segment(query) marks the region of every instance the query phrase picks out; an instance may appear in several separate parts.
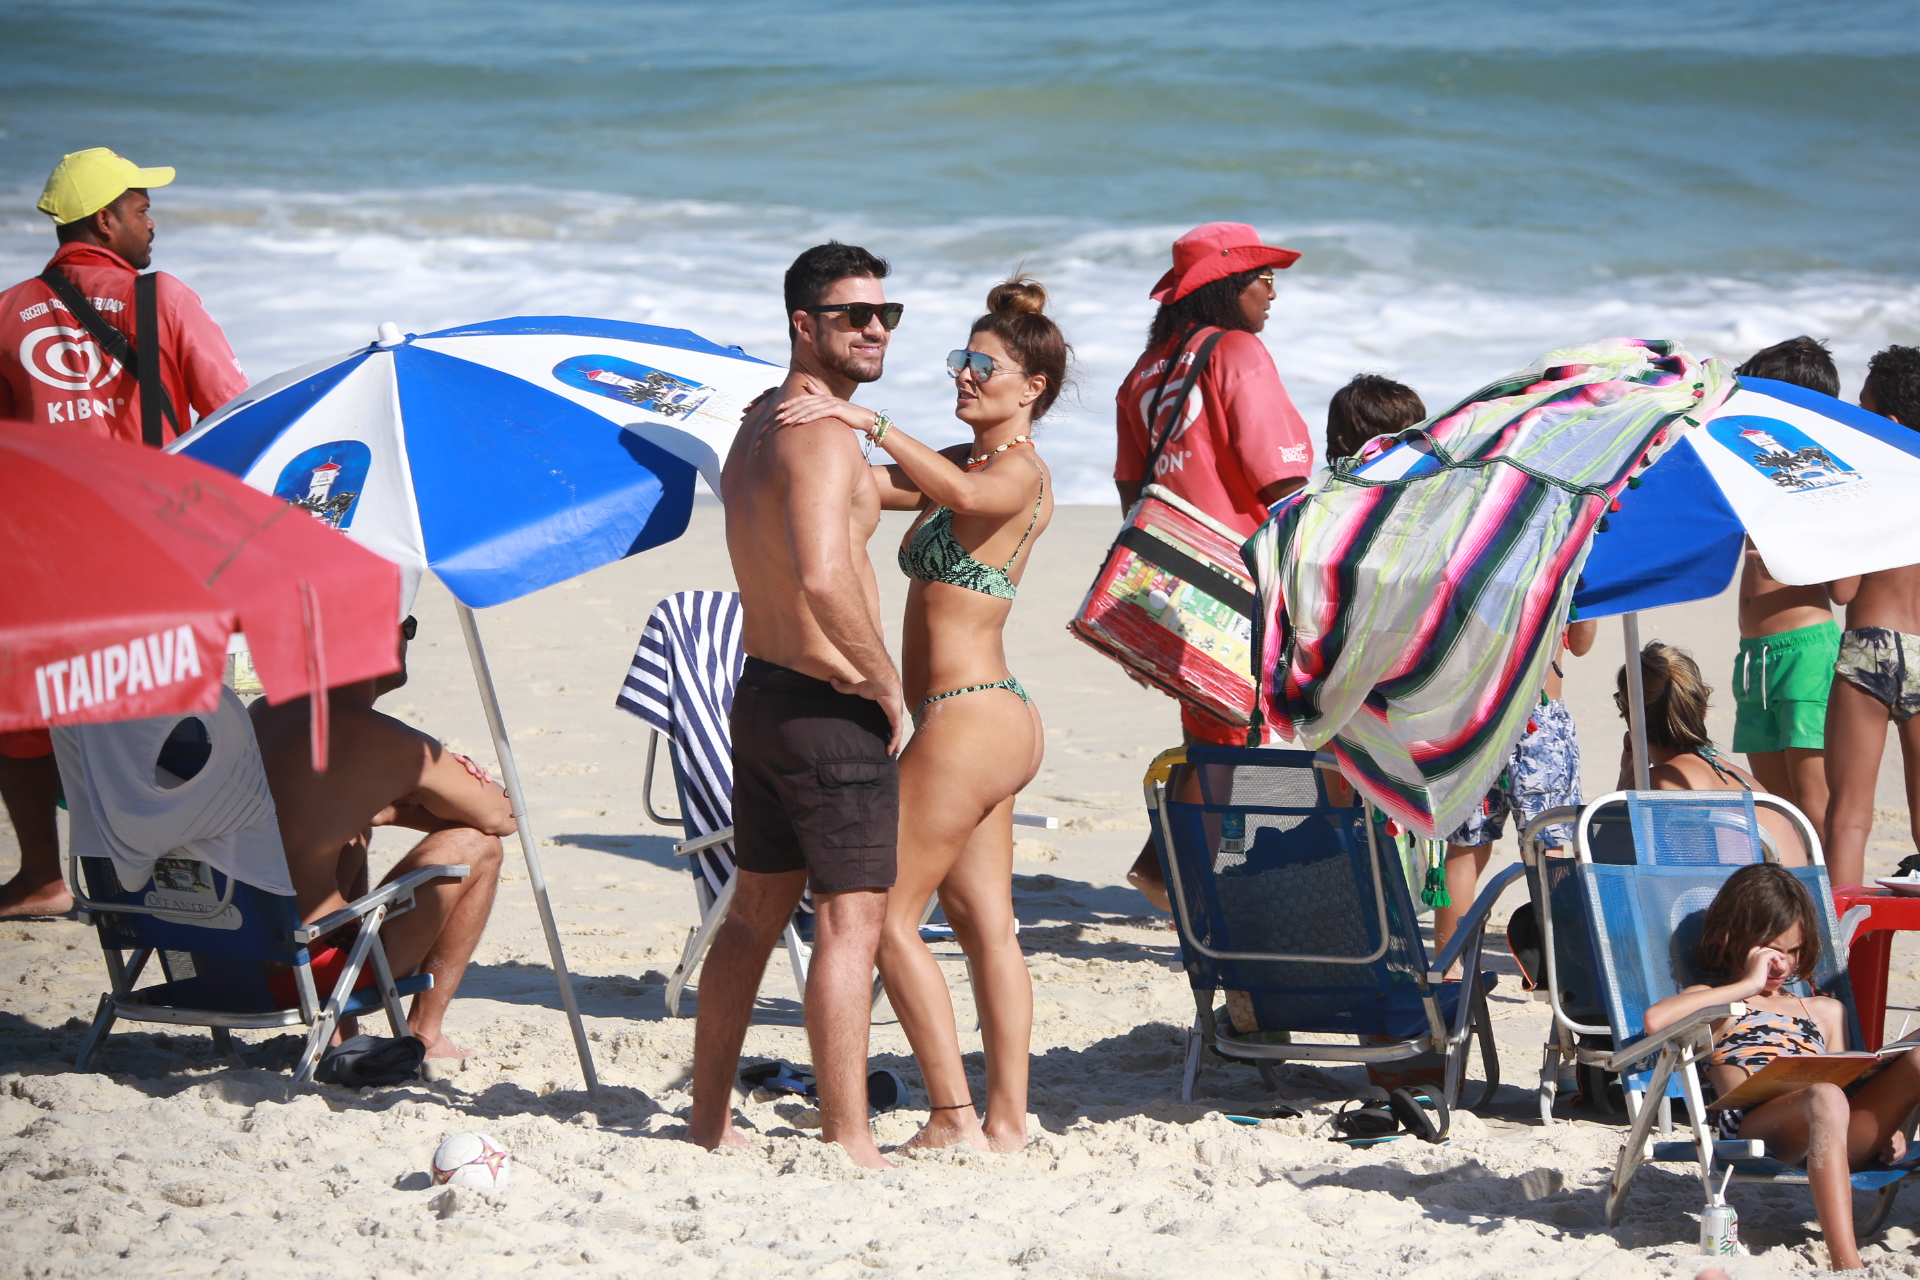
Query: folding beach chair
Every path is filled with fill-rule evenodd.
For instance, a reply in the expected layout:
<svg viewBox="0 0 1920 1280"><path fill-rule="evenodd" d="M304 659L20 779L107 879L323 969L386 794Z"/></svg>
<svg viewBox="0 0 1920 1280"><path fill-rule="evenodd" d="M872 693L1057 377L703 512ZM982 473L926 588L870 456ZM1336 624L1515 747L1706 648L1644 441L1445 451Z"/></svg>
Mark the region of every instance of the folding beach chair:
<svg viewBox="0 0 1920 1280"><path fill-rule="evenodd" d="M687 591L665 597L651 613L615 705L643 719L651 728L643 784L643 804L650 819L664 826L681 825L686 838L674 845L675 855L689 858L699 915L664 993L669 1016L680 1017L680 997L727 916L735 889L732 814L733 773L729 715L744 661L742 612L737 592ZM805 896L783 933L797 988L803 997L810 954L812 908L810 894ZM680 811L677 817L657 812L653 799L658 746L666 738Z"/></svg>
<svg viewBox="0 0 1920 1280"><path fill-rule="evenodd" d="M1542 1123L1550 1125L1563 1061L1598 1070L1612 1057L1615 1047L1593 958L1594 948L1576 872L1581 848L1595 864L1735 868L1763 860L1779 861L1774 839L1760 821L1759 810L1770 809L1788 821L1817 861L1819 844L1804 815L1780 797L1737 791L1625 791L1609 793L1582 808L1550 809L1526 825L1519 840L1531 901L1540 930L1546 982L1534 992L1551 1010L1537 1097ZM1540 836L1545 829L1565 823L1575 827L1575 856L1547 857ZM1637 1114L1647 1073L1640 1073L1624 1083L1629 1118ZM1680 1097L1677 1080L1665 1096Z"/></svg>
<svg viewBox="0 0 1920 1280"><path fill-rule="evenodd" d="M111 981L75 1061L82 1071L117 1020L209 1027L218 1052L237 1060L231 1031L306 1026L309 1034L294 1079L308 1082L340 1019L384 1008L395 1037L409 1034L400 999L432 988L430 973L394 979L379 934L382 923L414 907L416 889L435 878L464 878L467 866L426 867L375 890L312 925L302 925L294 897L251 885L190 856L161 856L143 886L129 889L110 856L87 856L76 846L83 826L99 821L88 798L86 776L59 742L63 785L75 814L76 840L69 843L69 869L80 919L96 928ZM236 718L186 717L173 726L155 761L155 792L192 780L214 751L208 730L250 732L243 712ZM144 987L136 986L156 953L165 981ZM315 969L337 975L322 1005ZM323 941L351 942L343 962ZM361 982L370 962L373 982ZM357 924L357 937L341 932Z"/></svg>
<svg viewBox="0 0 1920 1280"><path fill-rule="evenodd" d="M1285 1061L1444 1064L1447 1104L1460 1099L1472 1036L1479 1037L1486 1083L1475 1106L1490 1100L1498 1084L1498 1064L1485 995L1493 975L1477 974L1484 927L1493 902L1522 870L1515 865L1491 879L1440 956L1430 961L1397 854L1381 840L1368 808L1331 802L1325 775L1336 770L1331 757L1302 751L1194 745L1162 753L1146 774L1145 788L1196 1010L1182 1081L1182 1098L1191 1098L1203 1048L1259 1065L1271 1083L1273 1065ZM1220 990L1244 993L1258 1028L1249 1032L1216 1027L1212 1001ZM1456 961L1474 978L1449 984L1443 976ZM1300 1040L1313 1032L1353 1037L1348 1043Z"/></svg>
<svg viewBox="0 0 1920 1280"><path fill-rule="evenodd" d="M1745 1005L1715 1005L1650 1037L1643 1032L1646 1008L1700 980L1692 966L1705 911L1737 865L1699 861L1689 865L1602 864L1594 861L1585 841L1578 846L1578 879L1595 945L1596 973L1610 1031L1619 1047L1605 1061L1606 1068L1631 1079L1642 1072L1639 1092L1652 1099L1667 1096L1669 1082L1677 1082L1687 1110L1692 1140L1648 1143L1657 1117L1665 1118L1667 1107L1640 1105L1617 1162L1607 1199L1608 1223L1617 1226L1635 1173L1646 1160L1697 1164L1706 1201L1712 1203L1720 1180L1806 1186L1805 1171L1766 1155L1762 1141L1714 1139L1698 1069L1712 1049L1709 1023L1742 1011ZM1822 954L1811 987L1844 1003L1849 1037L1858 1042L1858 1027L1845 968L1845 955L1824 866L1817 861L1810 867L1788 869L1805 886L1814 903ZM1880 1192L1861 1232L1871 1234L1885 1221L1900 1182L1914 1173L1909 1168L1854 1172L1853 1188Z"/></svg>

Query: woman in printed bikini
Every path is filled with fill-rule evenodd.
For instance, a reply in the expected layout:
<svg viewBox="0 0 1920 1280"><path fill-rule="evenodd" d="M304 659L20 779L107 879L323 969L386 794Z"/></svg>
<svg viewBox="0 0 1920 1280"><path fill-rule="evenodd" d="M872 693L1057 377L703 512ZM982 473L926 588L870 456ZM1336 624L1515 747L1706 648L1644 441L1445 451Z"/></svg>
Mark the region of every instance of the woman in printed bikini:
<svg viewBox="0 0 1920 1280"><path fill-rule="evenodd" d="M1728 878L1707 910L1695 959L1701 973L1710 979L1648 1007L1643 1021L1649 1035L1714 1005L1744 1003L1748 1012L1710 1024L1714 1047L1704 1066L1709 1098L1726 1093L1778 1056L1834 1052L1846 1047L1844 1006L1821 994L1803 998L1782 989L1790 980L1810 978L1820 957L1815 905L1803 885L1782 866L1765 863L1743 867ZM1850 1171L1873 1160L1898 1161L1907 1153L1901 1125L1920 1097L1920 1061L1910 1052L1893 1059L1850 1095L1832 1083L1813 1084L1748 1110L1717 1111L1718 1137L1765 1141L1770 1156L1789 1161L1804 1159L1832 1270L1850 1270L1862 1266L1855 1240Z"/></svg>
<svg viewBox="0 0 1920 1280"><path fill-rule="evenodd" d="M1013 797L1037 775L1044 743L1040 712L1006 666L1002 634L1021 575L1053 511L1050 474L1028 437L1062 389L1070 350L1057 326L1044 315L1045 290L1023 276L995 287L963 350L950 353L947 366L956 383L956 416L974 432L971 443L937 451L910 437L883 415L824 395L795 397L779 411L782 423L796 424L831 413L859 426L897 462L876 468L884 508L920 511L900 549L900 568L912 579L905 611L902 673L916 729L900 760L899 873L890 898L878 963L890 998L917 1056L928 1091L930 1119L909 1146L939 1147L959 1143L1006 1152L1024 1147L1032 999L1030 977L1018 942L1011 898ZM918 931L925 906L934 891L971 965L985 1050L988 1084L984 1124L974 1110L945 979Z"/></svg>

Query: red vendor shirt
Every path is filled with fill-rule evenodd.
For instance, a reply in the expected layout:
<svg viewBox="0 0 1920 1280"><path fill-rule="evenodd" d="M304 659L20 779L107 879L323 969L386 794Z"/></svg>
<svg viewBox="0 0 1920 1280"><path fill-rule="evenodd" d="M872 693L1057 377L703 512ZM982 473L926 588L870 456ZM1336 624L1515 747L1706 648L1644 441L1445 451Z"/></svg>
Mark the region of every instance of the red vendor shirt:
<svg viewBox="0 0 1920 1280"><path fill-rule="evenodd" d="M1310 476L1314 464L1307 425L1290 400L1266 346L1252 333L1231 330L1221 337L1185 406L1183 418L1156 463L1155 483L1248 537L1268 518L1259 490L1280 480ZM1118 448L1114 476L1117 481L1141 482L1150 445L1144 417L1174 348L1171 342L1142 354L1117 394ZM1161 403L1169 407L1178 397L1203 334L1188 341L1182 369L1169 380Z"/></svg>
<svg viewBox="0 0 1920 1280"><path fill-rule="evenodd" d="M142 442L138 378L104 353L44 282L33 278L0 293L0 418L63 425L136 443ZM248 382L219 326L207 314L198 296L175 276L157 272L156 303L161 333L161 378L183 431L191 427L194 414L204 417L246 389ZM134 270L121 256L99 246L75 242L60 246L51 261L92 303L106 321L125 332L143 357L147 349L135 328ZM175 436L170 427L162 426L168 440Z"/></svg>

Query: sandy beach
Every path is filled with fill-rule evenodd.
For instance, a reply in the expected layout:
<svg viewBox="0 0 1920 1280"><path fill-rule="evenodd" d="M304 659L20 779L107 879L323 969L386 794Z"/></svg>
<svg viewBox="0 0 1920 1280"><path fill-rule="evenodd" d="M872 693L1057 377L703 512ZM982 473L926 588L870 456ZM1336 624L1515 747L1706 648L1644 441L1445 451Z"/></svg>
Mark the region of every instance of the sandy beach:
<svg viewBox="0 0 1920 1280"><path fill-rule="evenodd" d="M1151 756L1177 739L1176 709L1063 632L1116 521L1111 508L1063 507L1033 562L1008 634L1011 665L1036 696L1048 723L1048 762L1019 807L1061 819L1059 831L1021 831L1015 896L1036 989L1031 1149L1014 1157L958 1152L905 1156L893 1172L864 1173L818 1142L814 1111L760 1094L742 1103L757 1138L748 1150L712 1156L683 1142L693 1022L666 1018L661 992L694 915L689 876L639 795L647 731L612 703L646 613L665 592L731 585L715 505L702 504L685 538L481 617L603 1086L591 1099L583 1089L515 846L499 904L447 1026L479 1056L427 1083L369 1092L290 1084L293 1038L241 1035L248 1068L222 1063L205 1035L123 1024L86 1075L70 1064L105 977L92 930L66 921L0 924L0 1276L434 1276L499 1271L573 1275L1024 1276L1204 1277L1218 1269L1271 1278L1692 1275L1699 1185L1672 1165L1642 1173L1621 1228L1605 1228L1603 1190L1623 1129L1586 1119L1540 1127L1533 1100L1545 1006L1527 1001L1499 937L1488 947L1504 1084L1482 1116L1458 1115L1446 1145L1394 1142L1363 1153L1327 1141L1326 1117L1363 1079L1359 1069L1290 1068L1283 1096L1305 1115L1244 1128L1221 1114L1273 1099L1250 1066L1207 1061L1194 1103L1178 1102L1181 1041L1193 1009L1170 926L1121 880L1146 831L1138 780ZM492 754L447 594L431 581L420 595L411 684L381 705L485 760ZM1738 1280L1816 1270L1826 1259L1805 1193L1733 1188L1751 1258L1734 1260ZM1588 796L1612 789L1619 734L1609 698L1621 632L1609 621L1592 656L1571 665L1567 694L1583 733ZM513 1181L500 1193L430 1188L424 1167L441 1137L480 1128L511 1148ZM1727 597L1645 618L1642 634L1691 648L1722 686L1733 646L1732 600ZM790 969L775 956L747 1055L807 1060ZM1920 1197L1911 1192L1865 1255L1876 1273L1920 1275ZM1904 803L1893 768L1885 769L1871 870L1888 870L1906 848ZM901 522L890 516L872 545L890 625L898 619L904 584L891 565ZM907 1046L883 1000L874 1017L873 1058L919 1084ZM1907 942L1896 944L1893 1004L1920 1004L1920 971ZM909 1108L875 1122L883 1147L909 1138L921 1114ZM963 1029L973 1025L962 965L949 965ZM1732 709L1722 693L1713 729L1725 742ZM0 830L0 875L18 858ZM962 1034L977 1078L978 1036ZM1525 891L1495 910L1497 929Z"/></svg>

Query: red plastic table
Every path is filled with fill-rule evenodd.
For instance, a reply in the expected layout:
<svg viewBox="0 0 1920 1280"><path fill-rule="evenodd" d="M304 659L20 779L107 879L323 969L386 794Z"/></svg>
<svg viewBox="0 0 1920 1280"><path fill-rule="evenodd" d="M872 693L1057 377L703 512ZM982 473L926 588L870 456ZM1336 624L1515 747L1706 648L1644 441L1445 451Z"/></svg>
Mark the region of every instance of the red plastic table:
<svg viewBox="0 0 1920 1280"><path fill-rule="evenodd" d="M1873 1052L1883 1045L1890 952L1894 931L1920 931L1920 897L1896 896L1886 889L1839 885L1834 890L1836 913L1842 917L1855 906L1868 906L1872 913L1856 932L1849 955L1849 971L1863 1040L1862 1049Z"/></svg>

